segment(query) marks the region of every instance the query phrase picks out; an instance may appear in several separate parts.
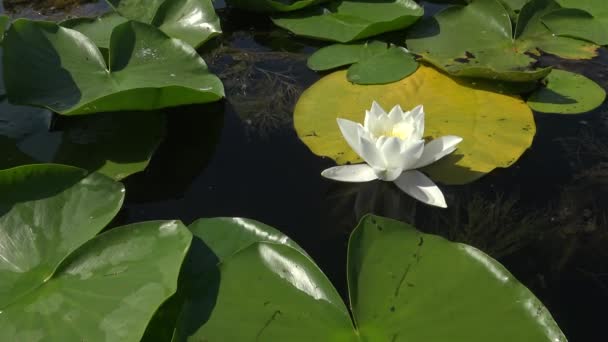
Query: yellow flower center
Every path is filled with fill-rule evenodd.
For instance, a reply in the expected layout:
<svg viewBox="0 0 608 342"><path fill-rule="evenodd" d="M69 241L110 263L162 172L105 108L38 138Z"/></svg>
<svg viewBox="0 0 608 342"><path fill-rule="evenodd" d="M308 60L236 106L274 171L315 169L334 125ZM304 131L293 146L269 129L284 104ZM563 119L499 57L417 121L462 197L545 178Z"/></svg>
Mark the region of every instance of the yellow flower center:
<svg viewBox="0 0 608 342"><path fill-rule="evenodd" d="M399 138L403 140L407 139L413 134L414 128L410 123L404 122L400 122L391 127L381 133L380 136L394 137Z"/></svg>

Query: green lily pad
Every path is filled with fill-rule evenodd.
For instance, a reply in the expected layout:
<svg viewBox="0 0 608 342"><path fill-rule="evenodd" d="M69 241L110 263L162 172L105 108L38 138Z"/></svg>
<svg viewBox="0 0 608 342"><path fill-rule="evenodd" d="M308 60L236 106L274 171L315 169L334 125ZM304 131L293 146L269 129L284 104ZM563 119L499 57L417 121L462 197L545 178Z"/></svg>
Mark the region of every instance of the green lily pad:
<svg viewBox="0 0 608 342"><path fill-rule="evenodd" d="M106 340L139 341L149 320L161 303L175 291L179 269L191 241L191 233L180 223L175 221L142 223L115 229L95 237L119 210L125 192L121 185L104 176L97 174L86 175L86 171L72 167L46 164L26 166L0 171L0 190L4 194L0 202L0 240L8 243L0 245L0 341L91 341Z"/></svg>
<svg viewBox="0 0 608 342"><path fill-rule="evenodd" d="M10 22L10 18L8 16L4 15L0 15L0 43L3 41L5 32Z"/></svg>
<svg viewBox="0 0 608 342"><path fill-rule="evenodd" d="M446 135L455 135L463 138L456 151L423 169L434 180L449 184L466 184L479 178L498 167L509 167L531 146L536 129L532 112L519 96L510 96L488 91L483 87L477 88L470 83L449 77L433 68L421 65L415 73L401 81L384 85L356 85L348 82L342 70L324 77L304 92L296 104L294 115L294 125L299 138L317 155L330 157L339 164L358 163L362 161L345 140L336 122L337 117L363 123L366 112L376 100L386 111L399 104L405 111L422 104L425 110L425 138L435 138Z"/></svg>
<svg viewBox="0 0 608 342"><path fill-rule="evenodd" d="M535 91L529 98L527 102L532 109L539 112L567 114L576 114L588 112L600 106L604 101L606 97L606 93L604 89L593 81L582 75L562 70L554 69L545 80L545 86Z"/></svg>
<svg viewBox="0 0 608 342"><path fill-rule="evenodd" d="M114 28L128 21L128 19L115 12L110 12L99 17L93 18L74 18L66 20L60 23L61 26L75 30L85 35L97 45L101 49L109 50L110 44L110 38Z"/></svg>
<svg viewBox="0 0 608 342"><path fill-rule="evenodd" d="M277 12L289 12L298 10L318 4L330 1L330 0L254 0L228 0L227 2L230 6L256 12L268 13Z"/></svg>
<svg viewBox="0 0 608 342"><path fill-rule="evenodd" d="M119 14L128 19L143 22L157 27L169 36L175 38L182 40L194 47L197 48L205 42L221 33L220 20L216 13L211 0L106 0Z"/></svg>
<svg viewBox="0 0 608 342"><path fill-rule="evenodd" d="M471 246L450 242L440 237L421 233L407 224L376 216L369 215L364 218L352 234L348 246L348 281L353 319L332 285L314 262L298 249L280 241L259 240L218 257L215 280L192 287L196 303L206 303L205 309L191 303L184 306L197 311L182 311L178 321L187 320L194 325L176 335L174 340L285 341L439 341L469 342L502 341L558 342L566 339L545 307L498 262ZM256 229L243 224L239 230L249 231ZM200 272L201 276L211 277L211 272ZM231 328L237 320L239 329Z"/></svg>
<svg viewBox="0 0 608 342"><path fill-rule="evenodd" d="M110 45L108 67L98 48L91 40L79 32L48 22L41 22L19 19L12 24L5 39L4 72L7 94L12 103L45 107L62 114L69 115L128 110L150 110L179 105L217 101L224 96L223 86L218 78L209 72L204 62L193 48L180 41L170 38L152 26L132 21L119 25L113 30Z"/></svg>
<svg viewBox="0 0 608 342"><path fill-rule="evenodd" d="M4 101L0 103L0 136L6 137L0 142L0 149L4 157L0 161L0 170L24 164L51 162L77 166L93 172L97 172L118 180L145 169L164 134L165 116L157 112L137 112L105 113L64 119L60 129L49 131L51 113L47 110L34 107L14 106Z"/></svg>
<svg viewBox="0 0 608 342"><path fill-rule="evenodd" d="M405 49L378 41L366 42L368 43L337 44L322 48L309 57L308 64L309 68L318 71L331 69L352 64L348 70L347 77L349 81L359 84L384 84L398 81L408 76L417 70L418 64L413 55L409 54Z"/></svg>
<svg viewBox="0 0 608 342"><path fill-rule="evenodd" d="M542 17L543 23L554 33L561 36L577 38L593 42L600 45L608 45L608 8L605 1L601 0L557 0L564 8L549 13Z"/></svg>
<svg viewBox="0 0 608 342"><path fill-rule="evenodd" d="M228 259L241 250L261 242L271 242L291 247L305 257L306 254L296 243L279 231L272 227L256 221L242 218L214 218L210 219L200 219L191 224L189 228L194 236L192 246L184 264L180 278L180 288L172 300L165 303L157 313L154 322L149 326L143 341L157 341L170 340L173 335L177 341L181 341L200 326L200 318L208 315L211 309L208 304L207 298L202 290L217 281L217 269L222 262Z"/></svg>
<svg viewBox="0 0 608 342"><path fill-rule="evenodd" d="M325 5L308 8L297 12L279 16L273 18L273 22L277 25L301 36L340 42L344 43L377 35L385 32L399 30L410 26L423 15L423 9L412 0L389 0L380 2L367 0L344 0L329 3Z"/></svg>
<svg viewBox="0 0 608 342"><path fill-rule="evenodd" d="M570 59L588 59L597 55L597 45L571 38L555 36L541 23L541 17L560 7L552 0L531 0L522 8L514 31L507 11L498 0L473 0L468 6L452 6L415 25L408 34L407 45L411 51L420 55L424 60L453 75L503 80L508 81L527 82L543 78L549 74L551 68L536 68L536 59L531 56L539 55L541 51Z"/></svg>

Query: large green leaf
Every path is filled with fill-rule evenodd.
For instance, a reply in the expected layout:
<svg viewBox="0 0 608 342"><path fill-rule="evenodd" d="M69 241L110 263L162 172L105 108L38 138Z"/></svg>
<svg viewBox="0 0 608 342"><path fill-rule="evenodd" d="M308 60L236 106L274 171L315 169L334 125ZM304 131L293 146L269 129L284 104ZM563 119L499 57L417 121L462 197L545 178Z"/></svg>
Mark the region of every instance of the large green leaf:
<svg viewBox="0 0 608 342"><path fill-rule="evenodd" d="M366 110L376 101L387 110L398 104L406 111L422 104L426 112L424 136L430 139L446 135L455 135L464 138L455 152L423 169L432 179L450 184L464 184L475 180L498 167L509 167L520 157L531 144L536 130L532 112L520 97L503 95L450 77L433 68L421 65L415 73L399 82L383 85L355 85L347 81L344 72L336 72L321 79L303 93L296 105L294 113L294 125L299 137L315 154L332 158L339 164L358 163L362 160L350 147L344 138L336 122L337 117L363 123Z"/></svg>
<svg viewBox="0 0 608 342"><path fill-rule="evenodd" d="M318 6L309 8L296 12L273 18L274 23L298 35L307 37L340 42L348 42L373 36L382 33L402 29L411 25L423 15L423 9L412 0L392 0L382 1L360 0L344 0L329 3L325 6Z"/></svg>
<svg viewBox="0 0 608 342"><path fill-rule="evenodd" d="M564 8L549 13L542 18L543 23L545 23L552 32L561 36L573 37L590 41L600 45L608 45L608 7L605 0L557 0Z"/></svg>
<svg viewBox="0 0 608 342"><path fill-rule="evenodd" d="M352 234L349 242L348 259L348 273L349 293L354 319L358 326L363 340L372 341L446 341L457 342L490 341L499 342L528 341L563 342L567 340L545 307L526 287L521 284L498 262L472 246L450 242L439 236L421 233L410 225L389 219L375 216L365 216Z"/></svg>
<svg viewBox="0 0 608 342"><path fill-rule="evenodd" d="M588 112L600 106L604 101L606 97L606 91L600 86L593 81L582 75L561 70L554 69L544 82L544 86L534 92L528 99L527 103L533 110L547 113L576 114Z"/></svg>
<svg viewBox="0 0 608 342"><path fill-rule="evenodd" d="M180 39L196 48L208 40L220 34L221 30L220 21L216 13L211 0L107 0L115 9L121 15L131 20L135 20L156 26L169 36Z"/></svg>
<svg viewBox="0 0 608 342"><path fill-rule="evenodd" d="M76 166L100 173L118 180L145 169L164 134L165 116L157 112L135 112L105 113L65 118L61 122L60 128L49 131L51 118L51 113L46 109L24 106L14 106L3 100L0 104L0 135L6 138L0 144L0 150L4 157L0 161L0 169L26 164L44 162L52 162ZM17 155L9 159L9 155Z"/></svg>
<svg viewBox="0 0 608 342"><path fill-rule="evenodd" d="M359 84L382 84L396 82L406 77L416 71L418 64L412 55L401 47L387 44L379 41L372 41L364 43L337 44L322 48L309 57L307 64L312 70L326 70L352 64L348 70L347 77L349 81Z"/></svg>
<svg viewBox="0 0 608 342"><path fill-rule="evenodd" d="M35 165L0 171L0 189L4 195L0 201L0 241L6 242L0 245L0 341L139 341L150 319L156 310L176 290L178 273L191 241L191 234L180 222L170 221L142 223L115 229L94 237L114 216L122 203L124 192L121 185L102 175L94 174L87 176L83 170L59 165Z"/></svg>
<svg viewBox="0 0 608 342"><path fill-rule="evenodd" d="M180 321L189 319L194 325L184 334L176 334L174 340L245 341L436 341L472 342L501 341L557 342L566 340L545 307L499 263L471 246L450 242L438 236L423 234L406 224L377 216L366 216L353 233L349 242L348 267L349 294L356 328L336 291L312 260L297 249L279 240L259 239L248 244L240 244L241 249L229 248L230 253L219 252L214 280L201 283L192 294L199 303L184 306L190 308L205 307L200 311L183 311ZM240 230L251 231L247 226L234 226ZM205 272L207 278L212 277L212 272ZM238 322L238 329L234 329L234 322Z"/></svg>
<svg viewBox="0 0 608 342"><path fill-rule="evenodd" d="M276 12L290 12L321 3L331 1L329 0L259 0L228 0L227 3L231 6L251 11L267 13Z"/></svg>
<svg viewBox="0 0 608 342"><path fill-rule="evenodd" d="M427 18L414 26L408 34L407 45L410 50L421 55L424 60L454 75L524 82L543 78L551 71L547 68L536 68L536 60L531 56L538 55L541 51L572 59L587 59L596 56L598 46L575 39L555 36L541 23L541 16L560 7L552 0L532 0L525 5L521 11L514 31L506 9L496 0L473 0L468 6L452 6L442 11L433 17Z"/></svg>
<svg viewBox="0 0 608 342"><path fill-rule="evenodd" d="M152 26L132 21L119 25L113 30L110 45L108 67L96 45L82 33L47 22L39 22L20 19L13 23L4 42L4 70L7 93L11 103L42 106L63 114L69 115L126 110L148 110L193 103L204 103L219 100L225 94L220 80L208 71L204 61L198 56L193 48L178 40L172 39Z"/></svg>
<svg viewBox="0 0 608 342"><path fill-rule="evenodd" d="M114 28L128 21L128 19L115 12L109 12L99 17L93 18L79 17L81 18L71 18L60 23L61 26L75 30L85 35L99 47L104 52L109 49L111 35Z"/></svg>

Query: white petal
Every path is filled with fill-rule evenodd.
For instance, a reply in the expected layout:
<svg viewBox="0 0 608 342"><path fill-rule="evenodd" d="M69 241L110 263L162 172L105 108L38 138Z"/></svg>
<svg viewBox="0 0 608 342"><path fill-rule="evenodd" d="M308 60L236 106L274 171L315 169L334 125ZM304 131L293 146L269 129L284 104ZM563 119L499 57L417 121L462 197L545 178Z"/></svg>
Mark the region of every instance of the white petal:
<svg viewBox="0 0 608 342"><path fill-rule="evenodd" d="M402 119L403 111L400 105L398 104L391 109L391 110L388 115L389 119L394 120L400 121Z"/></svg>
<svg viewBox="0 0 608 342"><path fill-rule="evenodd" d="M402 174L403 170L399 168L399 169L392 168L390 169L374 169L376 177L381 180L386 181L394 181Z"/></svg>
<svg viewBox="0 0 608 342"><path fill-rule="evenodd" d="M407 171L403 173L394 182L401 190L418 200L426 204L444 208L448 207L447 206L445 199L440 189L427 177L422 173L418 171Z"/></svg>
<svg viewBox="0 0 608 342"><path fill-rule="evenodd" d="M360 155L365 161L368 164L372 167L378 169L386 169L386 165L380 151L374 142L365 136L359 136L359 142L361 147L361 151Z"/></svg>
<svg viewBox="0 0 608 342"><path fill-rule="evenodd" d="M398 167L404 170L414 169L416 164L418 163L424 152L425 148L425 144L424 140L420 140L416 141L408 141L403 147L399 154L398 164L394 165L394 167Z"/></svg>
<svg viewBox="0 0 608 342"><path fill-rule="evenodd" d="M378 179L374 171L369 165L365 164L357 164L355 165L350 165L338 166L327 169L322 172L321 175L326 178L344 182L366 182Z"/></svg>
<svg viewBox="0 0 608 342"><path fill-rule="evenodd" d="M456 149L456 145L460 143L463 139L457 136L444 136L433 140L425 145L423 154L419 160L413 168L420 168L428 165L438 160L451 153Z"/></svg>
<svg viewBox="0 0 608 342"><path fill-rule="evenodd" d="M418 140L423 138L424 131L425 127L425 116L424 109L422 105L420 105L416 107L411 111L412 118L414 122L414 133L412 134L414 139Z"/></svg>
<svg viewBox="0 0 608 342"><path fill-rule="evenodd" d="M370 112L370 114L372 114L378 117L383 114L386 114L386 111L375 101L373 101L372 106Z"/></svg>
<svg viewBox="0 0 608 342"><path fill-rule="evenodd" d="M345 139L352 149L359 155L361 155L361 149L359 141L359 137L360 133L364 128L358 123L349 120L338 118L337 121L339 127Z"/></svg>

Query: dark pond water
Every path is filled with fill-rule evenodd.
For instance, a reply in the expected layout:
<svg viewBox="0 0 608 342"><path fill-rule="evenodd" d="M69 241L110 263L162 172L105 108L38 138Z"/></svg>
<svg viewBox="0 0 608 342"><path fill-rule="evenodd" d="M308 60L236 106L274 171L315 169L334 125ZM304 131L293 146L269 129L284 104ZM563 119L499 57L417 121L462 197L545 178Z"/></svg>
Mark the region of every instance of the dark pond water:
<svg viewBox="0 0 608 342"><path fill-rule="evenodd" d="M146 171L126 179L127 199L115 225L153 219L180 219L187 224L200 217L235 216L252 218L279 228L307 250L342 293L346 293L345 270L347 237L360 218L370 212L406 221L423 230L478 247L498 259L546 304L570 341L605 341L608 300L608 120L608 104L588 114L574 116L535 114L537 133L532 148L511 168L497 170L468 186L441 186L450 206L447 210L432 208L416 202L389 184L375 183L350 185L331 182L320 177L320 171L332 165L332 161L315 156L298 139L292 126L292 108L300 93L320 77L305 67L305 60L318 43L293 37L275 28L263 17L226 9L217 2L225 34L200 51L210 66L225 81L227 101L211 105L186 107L168 110L167 135ZM50 0L5 7L16 16L58 19L71 15L96 14L107 10L104 3L94 2L57 9L49 8ZM604 54L589 62L564 62L547 57L546 61L582 73L608 88L608 55Z"/></svg>

